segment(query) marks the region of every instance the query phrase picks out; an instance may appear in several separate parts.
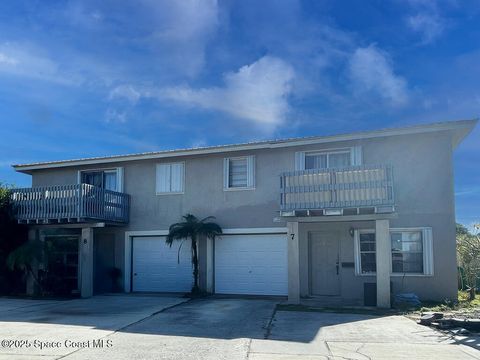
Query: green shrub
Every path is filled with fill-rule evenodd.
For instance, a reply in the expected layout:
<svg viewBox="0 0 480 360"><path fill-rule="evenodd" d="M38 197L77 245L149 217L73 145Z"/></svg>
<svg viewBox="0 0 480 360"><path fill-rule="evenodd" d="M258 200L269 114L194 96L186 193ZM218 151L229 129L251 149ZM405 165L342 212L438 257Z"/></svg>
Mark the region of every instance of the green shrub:
<svg viewBox="0 0 480 360"><path fill-rule="evenodd" d="M24 225L19 225L13 216L14 210L10 198L10 192L11 186L0 183L0 294L4 295L8 294L23 293L25 290L25 283L23 277L23 272L20 270L12 270L8 269L6 261L9 254L14 250L26 242L28 237L28 228Z"/></svg>

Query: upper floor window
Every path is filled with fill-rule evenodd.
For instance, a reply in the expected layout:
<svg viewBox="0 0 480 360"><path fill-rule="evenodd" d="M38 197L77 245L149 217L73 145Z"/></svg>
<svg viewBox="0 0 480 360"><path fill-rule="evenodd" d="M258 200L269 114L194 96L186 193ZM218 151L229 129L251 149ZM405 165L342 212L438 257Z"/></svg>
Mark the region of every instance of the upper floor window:
<svg viewBox="0 0 480 360"><path fill-rule="evenodd" d="M120 184L119 173L118 169L108 169L104 170L97 170L81 171L81 183L84 183L103 188L107 190L120 191Z"/></svg>
<svg viewBox="0 0 480 360"><path fill-rule="evenodd" d="M307 152L305 155L305 170L312 169L335 168L351 166L351 154L350 149L346 150L331 152L321 152L317 153L315 152L311 153Z"/></svg>
<svg viewBox="0 0 480 360"><path fill-rule="evenodd" d="M295 169L298 170L324 169L331 168L340 168L359 165L362 165L362 149L360 145L346 148L316 151L304 151L295 153Z"/></svg>
<svg viewBox="0 0 480 360"><path fill-rule="evenodd" d="M161 194L184 193L184 177L185 167L183 161L178 163L157 164L156 169L156 193Z"/></svg>
<svg viewBox="0 0 480 360"><path fill-rule="evenodd" d="M224 161L224 190L247 189L253 189L255 185L254 182L254 172L255 168L254 163L254 156L243 156L245 157L225 158Z"/></svg>

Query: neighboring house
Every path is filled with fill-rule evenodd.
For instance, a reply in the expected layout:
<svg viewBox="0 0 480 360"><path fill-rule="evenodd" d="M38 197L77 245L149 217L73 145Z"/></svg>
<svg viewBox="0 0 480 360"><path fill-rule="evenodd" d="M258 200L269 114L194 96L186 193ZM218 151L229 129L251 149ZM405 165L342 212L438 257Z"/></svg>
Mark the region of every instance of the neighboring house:
<svg viewBox="0 0 480 360"><path fill-rule="evenodd" d="M17 207L18 221L31 225L30 238L73 244L62 259L73 269L70 274L71 287L85 297L112 290L108 270L114 266L122 270L122 287L125 292L188 292L192 283L189 245L177 243L170 248L164 244L170 224L180 221L183 214L192 213L199 217L214 216L226 233L213 241L202 239L199 245L200 280L203 290L218 294L285 295L293 303L317 301L338 304L390 306L393 293L414 292L422 299L439 300L457 297L453 161L453 150L476 125L476 119L330 136L323 136L116 156L15 165L15 170L32 176L32 188L15 190L12 195Z"/></svg>

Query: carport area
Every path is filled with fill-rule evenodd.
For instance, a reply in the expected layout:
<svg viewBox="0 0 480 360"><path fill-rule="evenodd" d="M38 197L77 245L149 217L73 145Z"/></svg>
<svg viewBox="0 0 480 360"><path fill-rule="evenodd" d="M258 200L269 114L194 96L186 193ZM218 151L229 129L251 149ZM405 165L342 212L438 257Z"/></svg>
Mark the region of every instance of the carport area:
<svg viewBox="0 0 480 360"><path fill-rule="evenodd" d="M468 346L457 344L451 339L429 328L421 326L402 316L376 316L341 313L292 311L275 310L278 300L268 299L209 298L190 300L180 297L149 295L113 295L66 301L0 299L0 340L4 340L0 349L0 359L96 359L100 358L131 359L344 359L480 359L480 351ZM33 345L35 341L60 345L41 349Z"/></svg>

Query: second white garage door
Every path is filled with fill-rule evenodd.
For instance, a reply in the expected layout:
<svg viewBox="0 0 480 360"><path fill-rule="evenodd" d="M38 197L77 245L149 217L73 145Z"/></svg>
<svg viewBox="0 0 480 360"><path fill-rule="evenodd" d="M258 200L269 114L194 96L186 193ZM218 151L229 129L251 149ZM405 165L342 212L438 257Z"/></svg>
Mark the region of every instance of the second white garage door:
<svg viewBox="0 0 480 360"><path fill-rule="evenodd" d="M191 260L191 244L190 240L184 242L180 250L179 262L178 260L179 248L181 241L175 241L170 248L166 245L164 236L156 237L134 237L132 247L132 290L140 292L189 292L192 287L193 280Z"/></svg>
<svg viewBox="0 0 480 360"><path fill-rule="evenodd" d="M260 235L225 235L215 240L215 292L221 294L279 295L287 295L288 291L287 241L285 234L264 234Z"/></svg>

